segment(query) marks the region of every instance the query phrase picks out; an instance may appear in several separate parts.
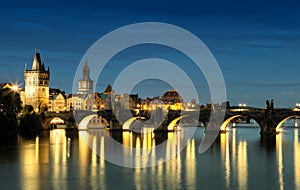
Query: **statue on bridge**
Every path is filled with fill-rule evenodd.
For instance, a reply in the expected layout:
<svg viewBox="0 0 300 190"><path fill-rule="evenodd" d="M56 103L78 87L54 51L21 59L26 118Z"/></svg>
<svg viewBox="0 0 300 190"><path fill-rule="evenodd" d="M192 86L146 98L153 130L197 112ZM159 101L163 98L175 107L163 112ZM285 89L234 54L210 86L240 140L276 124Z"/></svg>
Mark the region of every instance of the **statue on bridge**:
<svg viewBox="0 0 300 190"><path fill-rule="evenodd" d="M269 100L266 100L266 108L264 109L269 110L270 108L270 104Z"/></svg>
<svg viewBox="0 0 300 190"><path fill-rule="evenodd" d="M274 108L274 102L272 98L270 105L270 109L273 110Z"/></svg>
<svg viewBox="0 0 300 190"><path fill-rule="evenodd" d="M265 116L271 116L272 114L273 109L274 111L274 101L275 100L271 99L271 103L269 100L266 100L266 101Z"/></svg>

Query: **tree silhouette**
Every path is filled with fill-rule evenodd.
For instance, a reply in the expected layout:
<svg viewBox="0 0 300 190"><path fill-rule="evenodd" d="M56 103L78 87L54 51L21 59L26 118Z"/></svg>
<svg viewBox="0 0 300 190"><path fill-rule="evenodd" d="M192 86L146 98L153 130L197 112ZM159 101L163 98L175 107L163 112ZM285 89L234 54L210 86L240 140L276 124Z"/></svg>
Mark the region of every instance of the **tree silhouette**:
<svg viewBox="0 0 300 190"><path fill-rule="evenodd" d="M15 131L16 131L18 123L18 114L21 112L22 108L22 104L19 93L16 92L9 88L3 88L5 89L0 89L0 134L9 134Z"/></svg>
<svg viewBox="0 0 300 190"><path fill-rule="evenodd" d="M22 134L36 134L41 128L41 116L38 114L34 112L34 110L33 106L29 105L25 105L22 111L22 115L20 119L20 130Z"/></svg>

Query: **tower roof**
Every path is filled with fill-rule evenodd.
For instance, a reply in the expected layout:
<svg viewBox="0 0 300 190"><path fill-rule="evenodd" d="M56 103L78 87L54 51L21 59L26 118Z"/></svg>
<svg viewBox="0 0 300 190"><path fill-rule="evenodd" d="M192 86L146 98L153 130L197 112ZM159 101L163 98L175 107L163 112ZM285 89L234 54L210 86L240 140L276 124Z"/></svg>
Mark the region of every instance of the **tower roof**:
<svg viewBox="0 0 300 190"><path fill-rule="evenodd" d="M42 68L41 60L40 53L39 52L35 52L32 66L32 70L41 70Z"/></svg>
<svg viewBox="0 0 300 190"><path fill-rule="evenodd" d="M90 73L89 68L89 66L86 59L85 62L85 63L83 67L83 75L81 80L87 81L91 81L89 74Z"/></svg>
<svg viewBox="0 0 300 190"><path fill-rule="evenodd" d="M110 84L108 84L108 85L103 93L106 94L113 94L114 92Z"/></svg>
<svg viewBox="0 0 300 190"><path fill-rule="evenodd" d="M30 70L35 71L46 71L44 63L45 62L41 60L40 51L40 50L35 49L34 60L33 58L32 69ZM26 67L27 67L25 64L25 69L26 71ZM48 68L48 73L49 71L49 66Z"/></svg>

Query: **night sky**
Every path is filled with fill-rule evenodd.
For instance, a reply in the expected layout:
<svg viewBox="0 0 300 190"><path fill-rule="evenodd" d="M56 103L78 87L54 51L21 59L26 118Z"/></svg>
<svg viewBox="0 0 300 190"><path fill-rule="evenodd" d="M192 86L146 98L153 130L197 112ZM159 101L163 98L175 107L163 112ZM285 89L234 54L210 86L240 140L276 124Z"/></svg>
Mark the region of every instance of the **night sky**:
<svg viewBox="0 0 300 190"><path fill-rule="evenodd" d="M252 106L264 107L265 99L274 99L276 107L293 107L296 102L300 102L300 1L233 1L229 0L223 1L165 1L161 0L139 1L128 0L120 1L74 1L66 2L53 0L49 1L14 1L0 2L0 82L15 82L22 85L24 64L31 65L34 52L34 48L40 48L42 57L51 70L51 88L61 88L70 94L72 87L74 74L81 59L90 46L102 36L120 27L140 22L162 22L172 24L183 28L191 32L204 42L214 55L223 73L227 90L227 98L232 104L245 103ZM163 92L170 87L157 81L144 81L132 93L137 92L142 96L153 96ZM97 91L103 91L108 83L113 83L111 75L118 69L118 64L112 63L131 64L127 56L118 55L107 69L107 77L98 78ZM172 50L151 46L129 49L125 55L136 54L147 54L152 49L170 53ZM209 101L206 84L203 77L199 76L199 91L203 91L199 100L202 105ZM159 56L168 59L164 55Z"/></svg>

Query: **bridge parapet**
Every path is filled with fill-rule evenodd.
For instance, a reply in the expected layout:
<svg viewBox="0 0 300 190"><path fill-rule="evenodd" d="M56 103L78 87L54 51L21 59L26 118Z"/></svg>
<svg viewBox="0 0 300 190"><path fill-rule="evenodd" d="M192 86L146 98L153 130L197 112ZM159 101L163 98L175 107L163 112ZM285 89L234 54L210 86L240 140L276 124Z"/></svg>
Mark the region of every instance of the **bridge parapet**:
<svg viewBox="0 0 300 190"><path fill-rule="evenodd" d="M245 107L231 106L233 107L228 107L225 111L224 123L236 117L245 116L254 119L259 125L261 129L261 134L273 134L277 132L278 127L286 120L293 117L300 117L300 109L285 108L273 109L269 109L249 107ZM137 116L135 110L130 110L126 114L121 113L118 118L113 114L112 110L102 110L97 112L93 111L83 111L67 112L62 112L58 113L54 112L47 112L42 115L43 119L43 129L49 128L51 119L58 117L66 121L69 126L75 126L87 116L93 115L97 115L107 120L110 125L111 129L121 129L124 122L131 118L136 117L141 117L146 120L151 117L151 112L140 112ZM182 111L169 111L165 118L163 124L156 130L167 130L167 126L175 119L183 115L186 116L181 118L186 120L187 121L191 118L199 118L198 121L203 123L206 127L210 119L211 115L214 114L214 110L208 109L200 109L202 110ZM195 116L199 113L199 117Z"/></svg>

